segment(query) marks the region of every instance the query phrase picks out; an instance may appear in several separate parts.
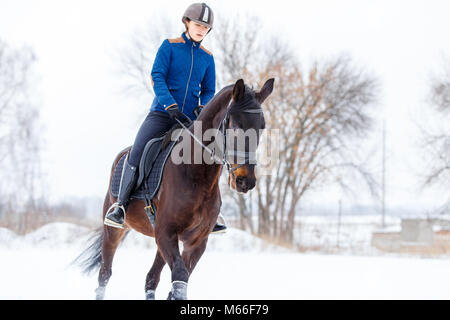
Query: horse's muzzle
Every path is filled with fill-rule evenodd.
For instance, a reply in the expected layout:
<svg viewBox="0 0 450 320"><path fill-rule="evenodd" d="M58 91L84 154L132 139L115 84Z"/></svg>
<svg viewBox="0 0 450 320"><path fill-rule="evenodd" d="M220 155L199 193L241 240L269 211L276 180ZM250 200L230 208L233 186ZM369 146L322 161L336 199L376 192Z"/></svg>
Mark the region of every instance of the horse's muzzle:
<svg viewBox="0 0 450 320"><path fill-rule="evenodd" d="M254 188L256 184L256 178L254 172L254 165L245 165L238 168L233 172L229 176L229 185L238 192L245 193Z"/></svg>
<svg viewBox="0 0 450 320"><path fill-rule="evenodd" d="M235 180L235 187L236 191L246 193L250 190L254 188L256 184L256 178L251 178L244 176L237 176Z"/></svg>

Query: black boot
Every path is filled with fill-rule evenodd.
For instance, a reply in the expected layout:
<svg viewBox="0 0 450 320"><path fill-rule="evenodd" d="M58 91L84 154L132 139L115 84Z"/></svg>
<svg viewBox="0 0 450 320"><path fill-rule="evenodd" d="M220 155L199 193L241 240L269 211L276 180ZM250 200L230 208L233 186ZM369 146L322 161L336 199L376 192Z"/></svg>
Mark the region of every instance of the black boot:
<svg viewBox="0 0 450 320"><path fill-rule="evenodd" d="M223 219L224 224L217 222L216 223L212 231L210 232L213 234L225 233L227 230L227 228L225 224L225 220L223 216L220 214L219 213L219 217L222 221Z"/></svg>
<svg viewBox="0 0 450 320"><path fill-rule="evenodd" d="M227 229L226 225L218 223L217 221L212 231L210 232L213 234L225 233Z"/></svg>
<svg viewBox="0 0 450 320"><path fill-rule="evenodd" d="M109 226L124 229L123 225L125 220L125 216L128 204L129 197L133 189L137 179L137 167L131 166L128 162L128 154L125 159L123 168L119 190L118 198L118 202L114 203L108 211L105 217L104 224Z"/></svg>

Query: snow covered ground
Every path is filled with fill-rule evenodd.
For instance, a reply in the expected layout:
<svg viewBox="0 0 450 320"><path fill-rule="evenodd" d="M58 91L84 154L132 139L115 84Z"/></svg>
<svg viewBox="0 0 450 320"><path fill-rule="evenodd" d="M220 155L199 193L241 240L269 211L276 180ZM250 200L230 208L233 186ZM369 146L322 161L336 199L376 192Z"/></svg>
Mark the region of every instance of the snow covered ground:
<svg viewBox="0 0 450 320"><path fill-rule="evenodd" d="M239 230L231 229L226 235L212 236L208 248L191 277L188 289L188 298L193 299L404 299L450 299L450 258L426 259L407 257L390 257L371 256L304 254L293 252L270 245ZM98 275L82 276L79 269L69 265L87 245L89 230L78 226L62 223L53 223L23 237L17 235L8 230L0 228L0 299L94 299ZM145 277L152 264L155 253L154 240L132 232L116 253L112 276L106 292L106 299L143 299ZM156 293L158 299L165 299L170 289L170 272L167 266L163 271L160 284Z"/></svg>

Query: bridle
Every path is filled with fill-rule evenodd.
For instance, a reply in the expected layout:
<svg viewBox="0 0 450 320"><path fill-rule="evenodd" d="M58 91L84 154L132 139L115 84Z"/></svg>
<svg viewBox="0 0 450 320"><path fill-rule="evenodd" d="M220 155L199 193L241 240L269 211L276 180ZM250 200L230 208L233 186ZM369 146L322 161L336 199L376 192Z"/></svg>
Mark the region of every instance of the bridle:
<svg viewBox="0 0 450 320"><path fill-rule="evenodd" d="M223 156L221 157L215 154L214 150L216 149L212 150L208 147L189 130L182 122L177 119L176 120L188 133L191 137L207 151L211 156L216 161L227 167L228 173L232 175L234 179L235 177L234 172L238 169L245 165L251 164L252 160L256 159L256 152L233 150L227 150L227 130L229 126L231 116L230 111L230 106L232 102L231 100L227 108L227 111L224 117L221 121L216 134L215 139L215 143L217 140L217 136L219 132L221 132L223 141ZM244 108L238 112L246 113L257 114L263 113L262 108ZM231 163L227 160L227 157L236 157L240 159L244 159L243 163L238 164L234 168Z"/></svg>

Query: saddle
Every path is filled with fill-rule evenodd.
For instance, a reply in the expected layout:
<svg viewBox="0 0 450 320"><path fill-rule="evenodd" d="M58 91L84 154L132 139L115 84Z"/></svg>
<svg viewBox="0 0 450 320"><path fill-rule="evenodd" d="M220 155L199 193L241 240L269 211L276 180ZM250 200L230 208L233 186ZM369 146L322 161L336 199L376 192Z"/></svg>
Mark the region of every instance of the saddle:
<svg viewBox="0 0 450 320"><path fill-rule="evenodd" d="M155 197L159 189L161 183L164 166L176 142L177 141L171 141L168 145L163 147L164 136L152 139L146 145L143 152L138 169L138 176L136 184L130 195L130 200L144 200L146 203L146 212L153 226L156 210L151 200ZM128 151L120 159L114 170L111 186L111 193L114 197L118 196L123 166Z"/></svg>

